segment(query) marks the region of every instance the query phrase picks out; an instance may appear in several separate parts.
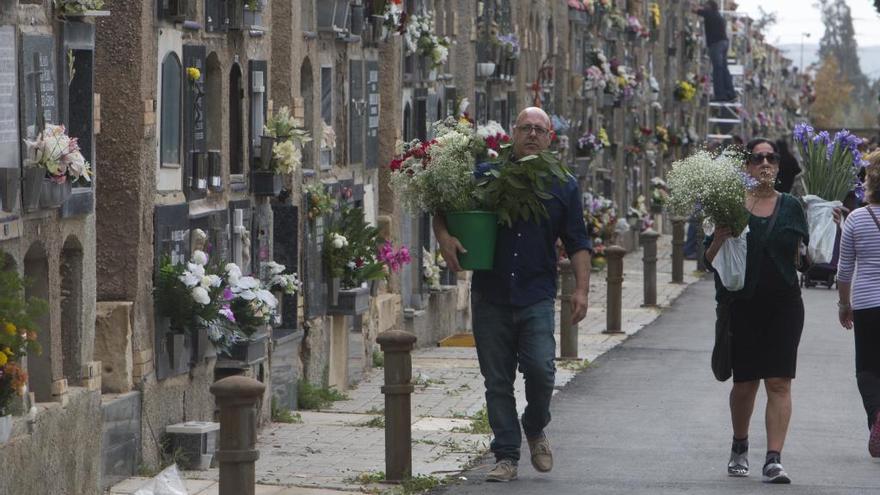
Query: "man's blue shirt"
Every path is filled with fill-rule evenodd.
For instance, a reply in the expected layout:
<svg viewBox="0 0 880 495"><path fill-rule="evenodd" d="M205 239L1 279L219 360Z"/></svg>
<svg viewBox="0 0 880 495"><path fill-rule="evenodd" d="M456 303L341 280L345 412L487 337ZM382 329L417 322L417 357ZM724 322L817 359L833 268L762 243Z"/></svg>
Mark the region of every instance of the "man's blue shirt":
<svg viewBox="0 0 880 495"><path fill-rule="evenodd" d="M584 219L581 193L574 178L570 177L566 183L555 183L548 193L552 195L552 199L542 200L550 217L528 221L518 220L510 227L499 225L497 234L493 270L474 271L472 290L491 303L520 307L528 306L543 300L556 298L557 288L557 263L556 240L561 239L569 257L581 250L592 250L592 242L588 236Z"/></svg>

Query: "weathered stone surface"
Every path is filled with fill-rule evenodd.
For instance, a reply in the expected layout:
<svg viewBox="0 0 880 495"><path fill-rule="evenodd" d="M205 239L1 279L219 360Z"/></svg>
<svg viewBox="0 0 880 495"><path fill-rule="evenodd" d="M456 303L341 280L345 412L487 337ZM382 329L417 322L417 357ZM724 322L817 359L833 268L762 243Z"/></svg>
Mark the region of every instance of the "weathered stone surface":
<svg viewBox="0 0 880 495"><path fill-rule="evenodd" d="M0 495L45 494L99 494L99 467L95 455L101 448L101 419L100 394L80 388L70 388L68 404L63 407L58 404L49 404L39 407L33 433L21 435L11 439L0 450Z"/></svg>
<svg viewBox="0 0 880 495"><path fill-rule="evenodd" d="M141 394L136 391L116 397L107 397L101 407L102 417L101 472L101 488L105 489L113 484L130 476L136 472L138 464L141 435Z"/></svg>
<svg viewBox="0 0 880 495"><path fill-rule="evenodd" d="M133 305L131 302L98 302L96 309L96 322L95 357L102 362L102 389L104 393L123 393L131 391L133 386L133 365L132 342L131 313Z"/></svg>

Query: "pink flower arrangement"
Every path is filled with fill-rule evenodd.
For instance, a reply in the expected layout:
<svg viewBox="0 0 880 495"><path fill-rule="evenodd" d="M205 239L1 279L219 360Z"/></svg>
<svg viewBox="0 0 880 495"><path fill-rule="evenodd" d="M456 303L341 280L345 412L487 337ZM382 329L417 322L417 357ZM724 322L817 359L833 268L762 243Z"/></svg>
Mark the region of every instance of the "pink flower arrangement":
<svg viewBox="0 0 880 495"><path fill-rule="evenodd" d="M410 263L411 259L409 251L407 247L402 245L395 251L393 244L389 241L386 241L378 250L378 259L385 264L392 273L399 271L404 265Z"/></svg>

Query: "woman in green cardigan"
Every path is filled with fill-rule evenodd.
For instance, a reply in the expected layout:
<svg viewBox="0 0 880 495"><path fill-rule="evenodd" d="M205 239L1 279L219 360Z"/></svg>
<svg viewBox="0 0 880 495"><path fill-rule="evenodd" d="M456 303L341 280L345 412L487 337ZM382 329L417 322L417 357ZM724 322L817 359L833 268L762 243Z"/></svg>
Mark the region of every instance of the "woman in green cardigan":
<svg viewBox="0 0 880 495"><path fill-rule="evenodd" d="M767 451L763 474L764 481L771 483L791 483L781 463L781 454L791 415L791 381L795 376L797 352L804 321L804 309L797 276L796 261L799 244L808 238L808 229L803 209L799 201L789 194L775 192L774 185L779 169L779 157L774 143L766 139L756 138L747 144L746 171L759 182L747 195L745 206L750 212L745 284L742 290L731 292L725 290L716 274L716 300L730 306L732 336L731 343L733 386L730 395L730 406L733 431L733 441L728 469L729 476L747 476L749 472L747 455L749 426L759 385L763 379L768 399L766 413ZM713 235L707 238L706 260L709 267L724 241L732 236L729 228L718 226Z"/></svg>

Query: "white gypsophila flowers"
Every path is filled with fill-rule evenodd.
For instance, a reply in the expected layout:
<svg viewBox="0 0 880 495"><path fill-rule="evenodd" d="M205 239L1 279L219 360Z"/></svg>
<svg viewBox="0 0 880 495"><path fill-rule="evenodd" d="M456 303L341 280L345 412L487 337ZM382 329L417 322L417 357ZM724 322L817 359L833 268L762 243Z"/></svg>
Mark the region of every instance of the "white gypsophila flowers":
<svg viewBox="0 0 880 495"><path fill-rule="evenodd" d="M745 197L748 181L742 170L741 160L736 153L726 152L716 156L703 149L685 159L675 162L667 177L670 190L669 207L674 214L689 216L694 215L708 217L713 223L730 227L737 233L748 223L748 213L744 206Z"/></svg>

